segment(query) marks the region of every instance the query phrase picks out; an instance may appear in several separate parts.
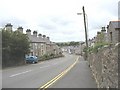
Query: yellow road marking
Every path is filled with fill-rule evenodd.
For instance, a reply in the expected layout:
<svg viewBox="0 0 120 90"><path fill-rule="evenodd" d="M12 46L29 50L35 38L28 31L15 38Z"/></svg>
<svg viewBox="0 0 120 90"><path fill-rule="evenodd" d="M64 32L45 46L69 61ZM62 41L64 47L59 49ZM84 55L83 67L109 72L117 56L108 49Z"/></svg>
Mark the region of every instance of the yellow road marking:
<svg viewBox="0 0 120 90"><path fill-rule="evenodd" d="M44 90L53 84L62 77L69 71L74 67L77 62L79 58L79 56L74 63L69 67L58 75L56 77L49 81L38 89L39 90Z"/></svg>

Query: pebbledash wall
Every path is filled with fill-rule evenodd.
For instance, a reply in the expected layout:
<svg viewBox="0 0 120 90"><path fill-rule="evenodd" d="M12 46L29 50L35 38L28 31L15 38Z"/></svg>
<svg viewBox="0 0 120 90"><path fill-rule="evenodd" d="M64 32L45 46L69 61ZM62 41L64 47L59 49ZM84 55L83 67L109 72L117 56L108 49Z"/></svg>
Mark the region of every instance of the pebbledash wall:
<svg viewBox="0 0 120 90"><path fill-rule="evenodd" d="M98 50L98 52L97 53L93 53L89 54L89 58L88 59L90 66L91 69L94 77L98 86L98 88L118 88L118 48L120 44L117 43L116 45L112 45L105 47L101 48L103 49Z"/></svg>

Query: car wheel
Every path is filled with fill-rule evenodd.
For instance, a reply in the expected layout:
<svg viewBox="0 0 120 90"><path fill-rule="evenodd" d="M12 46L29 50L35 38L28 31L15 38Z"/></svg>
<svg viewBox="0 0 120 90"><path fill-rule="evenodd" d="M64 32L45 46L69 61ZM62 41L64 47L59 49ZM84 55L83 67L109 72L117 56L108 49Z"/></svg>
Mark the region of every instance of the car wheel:
<svg viewBox="0 0 120 90"><path fill-rule="evenodd" d="M36 61L31 62L34 64L35 62Z"/></svg>
<svg viewBox="0 0 120 90"><path fill-rule="evenodd" d="M38 63L38 61L35 62Z"/></svg>

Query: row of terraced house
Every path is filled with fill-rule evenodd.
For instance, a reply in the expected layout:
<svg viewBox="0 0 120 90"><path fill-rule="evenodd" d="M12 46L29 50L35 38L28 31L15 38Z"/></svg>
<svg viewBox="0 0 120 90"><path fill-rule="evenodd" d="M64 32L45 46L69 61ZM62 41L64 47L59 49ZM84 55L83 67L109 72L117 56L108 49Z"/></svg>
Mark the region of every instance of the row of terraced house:
<svg viewBox="0 0 120 90"><path fill-rule="evenodd" d="M96 36L93 38L88 40L89 47L91 46L95 46L93 45L98 42L102 43L100 42L105 42L115 44L119 42L120 38L120 21L111 21L108 23L110 24L105 27L102 27L101 31L98 31Z"/></svg>
<svg viewBox="0 0 120 90"><path fill-rule="evenodd" d="M111 21L108 23L110 24L105 27L103 27L102 26L101 31L98 31L96 36L91 39L88 40L88 46L90 47L94 47L95 45L95 43L104 43L102 42L106 43L117 44L119 42L120 38L120 21ZM86 43L84 42L79 42L81 43L77 46L67 46L62 48L65 50L67 51L65 52L69 52L70 49L73 53L78 54L83 54L83 50L86 45Z"/></svg>
<svg viewBox="0 0 120 90"><path fill-rule="evenodd" d="M30 51L29 55L43 56L43 55L47 54L48 55L52 54L57 55L61 54L62 52L61 48L56 45L55 43L50 41L50 37L45 36L47 35L38 34L38 32L37 31L33 31L33 34L29 28L28 30L27 28L26 33L29 38L30 46ZM5 29L8 30L12 30L12 26L14 26L10 24L12 23L9 23L5 25ZM23 32L23 27L18 27L17 30L21 32L22 34Z"/></svg>

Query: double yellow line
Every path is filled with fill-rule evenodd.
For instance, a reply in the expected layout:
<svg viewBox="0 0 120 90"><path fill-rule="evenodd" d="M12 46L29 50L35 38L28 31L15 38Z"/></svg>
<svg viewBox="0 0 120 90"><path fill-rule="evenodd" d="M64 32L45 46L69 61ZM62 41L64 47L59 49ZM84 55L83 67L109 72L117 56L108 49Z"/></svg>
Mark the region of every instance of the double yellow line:
<svg viewBox="0 0 120 90"><path fill-rule="evenodd" d="M69 71L74 67L77 62L79 58L79 56L74 63L69 67L58 75L54 78L42 86L41 87L40 86L38 90L44 90L53 84L62 77Z"/></svg>

